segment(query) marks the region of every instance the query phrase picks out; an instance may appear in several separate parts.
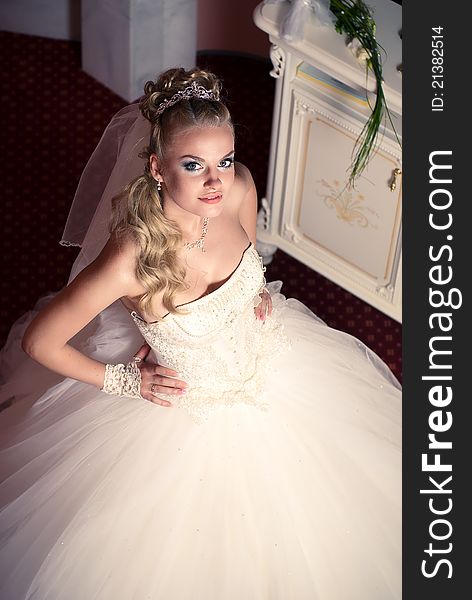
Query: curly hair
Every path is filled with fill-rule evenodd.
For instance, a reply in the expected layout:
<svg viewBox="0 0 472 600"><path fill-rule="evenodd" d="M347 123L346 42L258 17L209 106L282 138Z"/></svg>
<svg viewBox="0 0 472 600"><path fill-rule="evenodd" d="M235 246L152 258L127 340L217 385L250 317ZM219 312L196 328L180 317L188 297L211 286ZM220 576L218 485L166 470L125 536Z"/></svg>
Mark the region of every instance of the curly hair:
<svg viewBox="0 0 472 600"><path fill-rule="evenodd" d="M162 303L169 313L180 313L175 303L175 296L178 291L186 288L185 278L186 272L177 259L177 253L182 243L182 234L177 224L164 216L161 199L156 182L150 171L150 158L153 153L161 158L166 156L166 152L176 132L196 127L213 127L229 125L234 132L229 110L222 101L193 97L179 101L161 112L157 108L165 101L194 82L212 92L218 99L221 89L221 82L214 74L200 69L185 70L181 68L174 68L163 72L155 81L148 81L144 87L144 95L139 103L143 116L152 124L149 145L141 155L146 161L144 173L128 184L121 194L113 199L113 215L111 229L118 234L131 235L137 249L136 276L147 291L139 298L139 307L142 312L151 312L151 302L155 294L162 293Z"/></svg>

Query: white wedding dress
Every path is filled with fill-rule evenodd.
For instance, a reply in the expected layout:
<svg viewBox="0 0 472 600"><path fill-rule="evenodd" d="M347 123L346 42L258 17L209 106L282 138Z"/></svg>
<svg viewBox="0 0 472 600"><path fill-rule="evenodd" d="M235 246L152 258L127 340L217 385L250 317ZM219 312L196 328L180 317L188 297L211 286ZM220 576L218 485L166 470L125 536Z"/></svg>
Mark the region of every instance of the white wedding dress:
<svg viewBox="0 0 472 600"><path fill-rule="evenodd" d="M380 359L355 338L326 326L302 304L279 293L280 284L269 284L274 306L273 313L264 323L256 319L253 310L265 279L255 247L249 246L231 277L216 291L184 306L186 314L166 316L162 322L148 324L117 302L102 313L74 343L86 353L105 362L127 362L142 342L141 333L151 346L159 362L177 370L190 387L189 393L168 409L143 400L109 396L86 384L53 376L27 358L15 367L1 393L13 399L12 406L1 412L0 553L0 597L5 600L35 599L49 600L398 600L401 596L401 407L399 385Z"/></svg>

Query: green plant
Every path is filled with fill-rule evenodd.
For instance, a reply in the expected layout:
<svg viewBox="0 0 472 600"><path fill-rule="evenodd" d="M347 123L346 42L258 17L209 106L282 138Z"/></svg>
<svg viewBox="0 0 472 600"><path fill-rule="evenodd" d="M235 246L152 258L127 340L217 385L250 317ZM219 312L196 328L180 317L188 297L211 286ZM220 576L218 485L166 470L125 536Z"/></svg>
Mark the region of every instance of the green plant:
<svg viewBox="0 0 472 600"><path fill-rule="evenodd" d="M355 182L367 165L375 150L378 133L386 114L391 124L397 140L401 144L392 121L383 90L382 64L381 51L386 52L378 43L375 36L376 28L371 9L361 0L331 0L330 9L335 17L335 28L338 33L347 35L348 42L357 39L365 51L366 56L366 76L370 68L376 79L377 87L375 105L371 107L372 111L355 144L349 179L349 184L353 186Z"/></svg>

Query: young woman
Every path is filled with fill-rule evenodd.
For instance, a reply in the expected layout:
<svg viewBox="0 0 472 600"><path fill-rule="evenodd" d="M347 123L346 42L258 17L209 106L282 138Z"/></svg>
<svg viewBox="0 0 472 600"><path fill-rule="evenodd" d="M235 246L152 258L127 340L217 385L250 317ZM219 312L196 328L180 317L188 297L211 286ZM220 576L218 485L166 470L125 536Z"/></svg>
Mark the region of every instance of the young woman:
<svg viewBox="0 0 472 600"><path fill-rule="evenodd" d="M399 599L401 592L400 390L397 382L382 362L357 339L327 327L301 304L280 294L280 282L266 286L262 264L255 247L257 197L249 170L234 160L234 134L229 112L219 97L220 83L213 74L198 70L171 69L146 85L139 115L133 106L115 116L88 168L86 176L118 149L118 160L112 171L103 166L100 203L85 210L80 199L90 190L84 177L68 226L94 212L69 284L28 324L22 346L33 359L62 377L42 394L45 382L31 371L28 384L10 408L0 413L2 424L0 504L0 597L12 599L195 599ZM110 213L110 199L132 171L137 175L114 199L110 238L102 228ZM25 379L26 367L8 382L8 394Z"/></svg>

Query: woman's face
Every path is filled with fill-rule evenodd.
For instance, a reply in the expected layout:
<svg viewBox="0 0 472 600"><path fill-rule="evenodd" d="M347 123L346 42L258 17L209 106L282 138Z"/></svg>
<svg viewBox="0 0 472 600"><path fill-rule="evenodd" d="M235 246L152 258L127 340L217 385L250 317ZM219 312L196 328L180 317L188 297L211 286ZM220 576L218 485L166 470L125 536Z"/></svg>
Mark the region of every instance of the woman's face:
<svg viewBox="0 0 472 600"><path fill-rule="evenodd" d="M151 155L151 172L156 179L161 179L163 183L162 193L164 209L175 215L182 211L201 217L214 217L220 214L234 180L234 140L232 128L228 125L213 127L199 127L177 132L173 137L164 158L160 161L155 155Z"/></svg>

